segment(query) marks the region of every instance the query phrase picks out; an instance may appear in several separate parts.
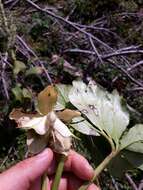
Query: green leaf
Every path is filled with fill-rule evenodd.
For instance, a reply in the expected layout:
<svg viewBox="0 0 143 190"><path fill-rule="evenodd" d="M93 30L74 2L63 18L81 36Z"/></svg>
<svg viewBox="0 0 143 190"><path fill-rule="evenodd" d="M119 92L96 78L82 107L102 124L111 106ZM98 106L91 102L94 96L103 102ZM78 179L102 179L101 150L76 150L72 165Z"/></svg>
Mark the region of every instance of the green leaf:
<svg viewBox="0 0 143 190"><path fill-rule="evenodd" d="M124 134L120 142L120 149L124 149L125 148L132 151L137 152L143 153L143 124L138 124L136 125L130 129L129 130L129 131Z"/></svg>
<svg viewBox="0 0 143 190"><path fill-rule="evenodd" d="M24 88L23 87L22 93L24 98L28 98L31 99L32 97L32 95L28 89Z"/></svg>
<svg viewBox="0 0 143 190"><path fill-rule="evenodd" d="M14 75L17 75L19 72L24 71L25 71L26 67L26 65L22 62L18 60L15 60L14 63L14 67L13 71Z"/></svg>
<svg viewBox="0 0 143 190"><path fill-rule="evenodd" d="M112 160L111 161L108 166L109 171L111 175L118 178L122 178L124 175L124 173L130 170L133 170L134 168L134 167L125 157L122 152L119 154Z"/></svg>
<svg viewBox="0 0 143 190"><path fill-rule="evenodd" d="M99 134L95 128L87 121L82 117L77 117L73 119L71 124L69 125L71 126L76 130L79 132L84 134L87 135L99 136Z"/></svg>
<svg viewBox="0 0 143 190"><path fill-rule="evenodd" d="M27 70L25 74L25 76L34 75L38 75L42 73L43 71L43 69L42 68L37 66L38 67L33 67Z"/></svg>
<svg viewBox="0 0 143 190"><path fill-rule="evenodd" d="M18 85L16 85L13 89L12 87L12 92L14 95L16 100L21 102L23 97L23 95L21 87Z"/></svg>
<svg viewBox="0 0 143 190"><path fill-rule="evenodd" d="M118 93L119 92L115 91L111 94L106 91L102 88L98 86L92 81L87 85L81 81L73 81L73 86L69 94L69 98L72 104L77 108L101 131L105 131L108 135L108 136L113 138L116 144L119 144L119 140L122 134L125 130L129 122L129 115L122 104L121 103L121 98Z"/></svg>
<svg viewBox="0 0 143 190"><path fill-rule="evenodd" d="M69 85L60 84L56 85L56 88L58 92L58 98L57 103L55 107L55 110L61 110L67 107L66 106L66 105L69 101L69 97L68 99L69 92L72 86L70 85Z"/></svg>
<svg viewBox="0 0 143 190"><path fill-rule="evenodd" d="M122 151L124 156L135 168L139 168L139 169L143 170L143 154L135 152L125 150L123 151Z"/></svg>

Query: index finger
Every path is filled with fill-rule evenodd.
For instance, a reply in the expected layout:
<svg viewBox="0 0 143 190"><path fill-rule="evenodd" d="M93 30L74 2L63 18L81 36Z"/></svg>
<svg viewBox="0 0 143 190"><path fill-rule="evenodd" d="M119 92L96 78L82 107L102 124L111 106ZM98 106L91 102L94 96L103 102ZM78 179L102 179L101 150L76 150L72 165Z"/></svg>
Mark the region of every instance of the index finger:
<svg viewBox="0 0 143 190"><path fill-rule="evenodd" d="M70 171L75 174L75 175L81 179L86 180L90 180L92 179L94 175L94 171L93 169L87 160L82 156L74 151L71 150L69 154L68 158L65 163L65 167L64 170L66 171Z"/></svg>

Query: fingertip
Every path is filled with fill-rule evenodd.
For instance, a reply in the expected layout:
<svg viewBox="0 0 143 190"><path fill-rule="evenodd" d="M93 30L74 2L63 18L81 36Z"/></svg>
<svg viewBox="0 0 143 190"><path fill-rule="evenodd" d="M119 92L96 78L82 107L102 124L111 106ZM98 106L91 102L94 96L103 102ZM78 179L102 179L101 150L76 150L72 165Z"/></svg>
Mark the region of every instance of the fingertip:
<svg viewBox="0 0 143 190"><path fill-rule="evenodd" d="M94 170L93 169L89 163L84 157L77 153L73 151L71 153L71 169L74 174L80 178L84 180L91 180L94 174Z"/></svg>
<svg viewBox="0 0 143 190"><path fill-rule="evenodd" d="M41 158L45 157L49 158L53 157L53 151L49 148L47 148L42 151L42 152L35 156L35 158Z"/></svg>
<svg viewBox="0 0 143 190"><path fill-rule="evenodd" d="M55 173L57 164L56 160L55 155L53 155L53 159L50 165L47 170L47 174L49 175L53 175Z"/></svg>
<svg viewBox="0 0 143 190"><path fill-rule="evenodd" d="M12 168L14 169L19 173L22 177L32 181L36 179L36 178L40 176L46 171L47 171L47 170L51 163L53 159L53 153L51 149L47 148L44 151L37 155L27 159L23 161L22 161Z"/></svg>
<svg viewBox="0 0 143 190"><path fill-rule="evenodd" d="M1 174L1 182L0 184L3 189L7 189L7 182L8 180L9 184L13 184L14 189L29 189L30 185L47 170L53 159L53 152L50 150L52 149L45 149L43 152L37 155L20 162L14 166L7 170Z"/></svg>
<svg viewBox="0 0 143 190"><path fill-rule="evenodd" d="M101 189L94 184L91 184L88 188L87 190L99 190Z"/></svg>
<svg viewBox="0 0 143 190"><path fill-rule="evenodd" d="M68 190L75 190L79 189L79 188L83 183L83 181L78 178L77 177L73 175L69 175L68 178Z"/></svg>

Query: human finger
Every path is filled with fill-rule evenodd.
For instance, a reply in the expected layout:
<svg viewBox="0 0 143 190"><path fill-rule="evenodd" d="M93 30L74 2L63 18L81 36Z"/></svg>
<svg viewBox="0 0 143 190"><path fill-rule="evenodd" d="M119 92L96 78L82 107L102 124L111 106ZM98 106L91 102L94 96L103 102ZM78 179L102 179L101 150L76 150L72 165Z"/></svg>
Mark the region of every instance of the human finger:
<svg viewBox="0 0 143 190"><path fill-rule="evenodd" d="M85 180L89 180L92 179L93 175L94 175L94 171L93 169L87 160L82 156L74 151L70 151L68 158L65 163L65 171L72 171L75 175L81 179Z"/></svg>
<svg viewBox="0 0 143 190"><path fill-rule="evenodd" d="M6 190L26 190L30 188L31 183L41 176L47 170L51 163L53 159L53 151L52 153L51 149L45 149L44 151L36 156L33 157L20 162L8 170L0 174L0 185L1 189Z"/></svg>
<svg viewBox="0 0 143 190"><path fill-rule="evenodd" d="M85 181L80 179L76 176L72 174L66 174L61 178L58 190L78 190L81 186L82 185L83 185ZM88 188L87 190L99 190L99 189L95 184L91 184ZM48 185L48 190L51 190L52 185L54 178L55 177L51 177L50 180L49 187Z"/></svg>

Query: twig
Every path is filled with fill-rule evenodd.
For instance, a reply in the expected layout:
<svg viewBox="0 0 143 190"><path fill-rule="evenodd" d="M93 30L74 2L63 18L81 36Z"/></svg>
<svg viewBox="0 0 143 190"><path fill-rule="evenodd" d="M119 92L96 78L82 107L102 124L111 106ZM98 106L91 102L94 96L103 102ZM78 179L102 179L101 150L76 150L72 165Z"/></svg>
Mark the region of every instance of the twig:
<svg viewBox="0 0 143 190"><path fill-rule="evenodd" d="M112 64L117 68L123 72L131 81L141 87L143 87L143 83L142 83L138 81L127 72L127 70L126 70L119 65L114 62L110 60L108 60L106 61Z"/></svg>
<svg viewBox="0 0 143 190"><path fill-rule="evenodd" d="M119 190L119 188L113 176L111 175L110 175L112 182L115 188L115 190Z"/></svg>
<svg viewBox="0 0 143 190"><path fill-rule="evenodd" d="M94 51L98 58L101 63L103 63L103 61L99 53L98 52L97 48L95 46L93 41L91 37L89 37L89 40Z"/></svg>
<svg viewBox="0 0 143 190"><path fill-rule="evenodd" d="M143 188L143 181L142 179L139 185L138 190L142 190Z"/></svg>
<svg viewBox="0 0 143 190"><path fill-rule="evenodd" d="M0 14L2 21L1 19L3 26L4 24L4 28L7 34L8 32L9 34L8 23L5 13L4 8L2 1L3 0L0 0Z"/></svg>
<svg viewBox="0 0 143 190"><path fill-rule="evenodd" d="M8 101L10 99L9 95L8 90L6 79L5 74L5 70L7 58L7 53L5 53L4 57L1 55L0 54L2 68L1 77L1 78L3 85L4 90L6 98Z"/></svg>
<svg viewBox="0 0 143 190"><path fill-rule="evenodd" d="M136 88L127 89L127 91L133 91L131 92L138 91L143 91L143 87L134 87Z"/></svg>
<svg viewBox="0 0 143 190"><path fill-rule="evenodd" d="M16 0L8 0L3 3L6 5L13 2L14 1Z"/></svg>
<svg viewBox="0 0 143 190"><path fill-rule="evenodd" d="M8 151L8 153L6 157L4 159L1 165L0 166L0 171L8 159L9 155L11 152L13 148L13 146L11 146Z"/></svg>
<svg viewBox="0 0 143 190"><path fill-rule="evenodd" d="M52 80L47 70L44 66L41 60L39 60L38 56L36 54L26 43L21 37L17 35L16 38L24 47L25 48L26 48L28 52L29 52L37 59L40 66L41 66L45 73L50 84L52 84Z"/></svg>
<svg viewBox="0 0 143 190"><path fill-rule="evenodd" d="M52 17L54 17L54 18L59 20L69 25L75 29L79 31L89 38L89 37L96 41L97 42L104 47L108 49L113 51L113 48L112 48L107 44L96 37L90 33L89 33L84 30L76 25L76 23L70 21L65 19L62 17L58 15L57 15L51 11L44 9L40 7L36 4L30 0L26 0L26 1L36 8L38 10L46 13Z"/></svg>
<svg viewBox="0 0 143 190"><path fill-rule="evenodd" d="M11 4L12 5L8 8L11 9L15 6L16 6L16 4L21 0L16 0Z"/></svg>
<svg viewBox="0 0 143 190"><path fill-rule="evenodd" d="M122 52L119 48L119 50L116 50L116 52L111 53L103 55L101 55L99 56L103 59L108 59L112 57L124 55L135 54L143 54L143 50L137 50L139 49L124 51L122 49ZM93 51L87 50L79 49L75 48L77 49L68 49L63 52L67 52L80 53L95 55L95 52Z"/></svg>
<svg viewBox="0 0 143 190"><path fill-rule="evenodd" d="M78 53L82 53L91 55L95 55L95 52L94 51L86 50L75 48L73 49L68 49L63 52L67 53L65 52Z"/></svg>
<svg viewBox="0 0 143 190"><path fill-rule="evenodd" d="M113 35L117 37L118 38L120 38L117 34L113 32L108 29L103 27L99 27L92 25L85 25L77 23L74 24L82 28L95 30L96 31L102 31Z"/></svg>
<svg viewBox="0 0 143 190"><path fill-rule="evenodd" d="M133 190L138 190L138 189L136 185L128 173L126 173L125 176L129 183L132 187Z"/></svg>
<svg viewBox="0 0 143 190"><path fill-rule="evenodd" d="M136 49L138 50L133 50L123 51L117 50L116 52L108 54L102 56L103 59L107 59L114 56L128 55L131 54L143 54L143 50L140 50Z"/></svg>
<svg viewBox="0 0 143 190"><path fill-rule="evenodd" d="M21 43L33 56L37 58L37 56L34 51L30 48L22 38L23 37L21 37L18 35L16 35L16 41L17 39L20 43L21 41Z"/></svg>
<svg viewBox="0 0 143 190"><path fill-rule="evenodd" d="M95 41L99 44L104 47L106 51L110 52L114 52L115 50L107 44L95 36L89 32L88 32L83 28L78 26L78 24L65 19L66 18L60 17L62 16L57 15L54 13L48 10L44 9L40 7L36 4L30 0L25 0L33 6L38 10L46 13L50 16L61 21L77 30L78 31L83 34L88 38L90 38ZM128 61L123 57L122 56L123 61L127 63L128 65Z"/></svg>
<svg viewBox="0 0 143 190"><path fill-rule="evenodd" d="M137 67L141 66L142 64L143 66L143 60L142 60L138 62L128 68L127 70L130 71L136 68Z"/></svg>
<svg viewBox="0 0 143 190"><path fill-rule="evenodd" d="M142 83L138 81L129 74L128 71L123 68L118 64L117 64L113 61L110 59L108 58L111 58L113 56L117 56L125 54L131 54L138 53L143 54L143 50L134 50L119 52L119 50L116 52L111 54L101 55L100 55L102 59L106 61L111 63L112 64L117 68L123 72L125 74L126 74L129 79L134 83L141 87L143 87L143 83ZM95 52L93 51L78 49L71 49L64 51L66 52L70 52L79 53L90 54L95 55Z"/></svg>

